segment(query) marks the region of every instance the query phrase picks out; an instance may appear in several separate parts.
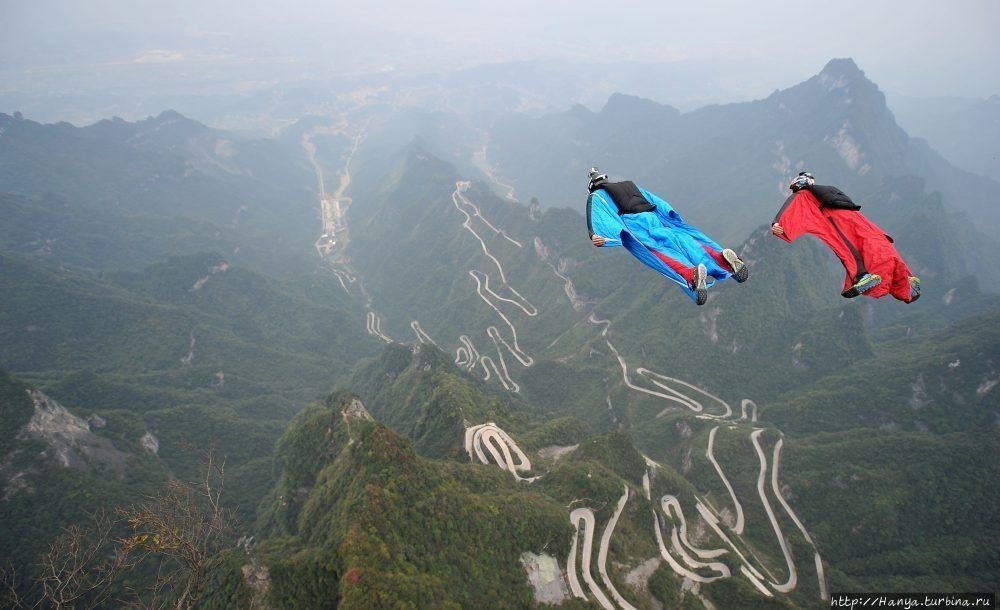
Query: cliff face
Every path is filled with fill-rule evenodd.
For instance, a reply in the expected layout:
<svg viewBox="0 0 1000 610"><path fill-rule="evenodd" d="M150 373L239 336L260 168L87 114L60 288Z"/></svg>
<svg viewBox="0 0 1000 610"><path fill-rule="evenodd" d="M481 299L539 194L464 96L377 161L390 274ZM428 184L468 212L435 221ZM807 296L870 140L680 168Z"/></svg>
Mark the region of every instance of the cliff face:
<svg viewBox="0 0 1000 610"><path fill-rule="evenodd" d="M30 419L16 436L19 441L37 440L43 443L45 448L40 455L45 461L53 461L61 467L80 470L105 469L116 474L120 479L125 473L129 454L117 449L110 440L92 431L92 427L100 428L104 421L95 416L85 420L72 414L57 402L38 390L31 389L27 391L33 405L34 411ZM23 482L26 472L21 471L8 475L5 497L19 489L31 489Z"/></svg>
<svg viewBox="0 0 1000 610"><path fill-rule="evenodd" d="M44 392L0 369L0 541L0 564L18 566L18 578L34 579L38 575L39 558L50 551L55 540L72 524L80 525L85 533L105 515L151 496L164 481L175 477L147 445L156 443L141 421L125 419L110 406L114 400L95 401L94 406L79 411L78 395L47 387ZM66 408L46 392L66 401Z"/></svg>

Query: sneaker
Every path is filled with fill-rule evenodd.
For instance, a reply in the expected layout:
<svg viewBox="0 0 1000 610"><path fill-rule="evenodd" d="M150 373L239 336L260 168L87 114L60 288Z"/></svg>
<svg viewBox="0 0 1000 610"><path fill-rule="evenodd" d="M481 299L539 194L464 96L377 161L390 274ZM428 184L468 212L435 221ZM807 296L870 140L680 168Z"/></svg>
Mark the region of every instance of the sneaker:
<svg viewBox="0 0 1000 610"><path fill-rule="evenodd" d="M850 288L841 294L846 298L853 298L865 293L880 284L882 279L878 274L866 274Z"/></svg>
<svg viewBox="0 0 1000 610"><path fill-rule="evenodd" d="M749 274L748 268L732 249L727 248L722 251L722 256L729 264L733 270L733 275L737 282L741 283L747 281Z"/></svg>
<svg viewBox="0 0 1000 610"><path fill-rule="evenodd" d="M921 284L920 279L914 276L910 276L909 280L911 291L911 297L909 302L913 302L917 300L920 296L921 292Z"/></svg>
<svg viewBox="0 0 1000 610"><path fill-rule="evenodd" d="M693 275L692 288L696 293L696 304L699 306L704 305L707 300L707 267L703 264L699 264L694 271Z"/></svg>

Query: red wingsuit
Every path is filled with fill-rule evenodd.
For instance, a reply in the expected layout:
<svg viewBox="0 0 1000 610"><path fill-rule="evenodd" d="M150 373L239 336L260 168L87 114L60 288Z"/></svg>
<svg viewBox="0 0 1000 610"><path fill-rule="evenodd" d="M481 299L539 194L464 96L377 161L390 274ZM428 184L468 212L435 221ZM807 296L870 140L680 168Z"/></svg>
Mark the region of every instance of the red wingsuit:
<svg viewBox="0 0 1000 610"><path fill-rule="evenodd" d="M894 298L909 303L912 299L909 278L913 275L893 245L893 239L859 212L860 207L853 204L847 196L833 187L810 185L793 194L787 199L774 220L783 228L785 234L776 236L790 243L805 233L813 234L830 247L840 260L846 271L843 292L847 291L866 273L878 274L883 282L862 294L875 298L891 294ZM829 201L827 189L840 195L850 206L834 207L824 206L814 193Z"/></svg>

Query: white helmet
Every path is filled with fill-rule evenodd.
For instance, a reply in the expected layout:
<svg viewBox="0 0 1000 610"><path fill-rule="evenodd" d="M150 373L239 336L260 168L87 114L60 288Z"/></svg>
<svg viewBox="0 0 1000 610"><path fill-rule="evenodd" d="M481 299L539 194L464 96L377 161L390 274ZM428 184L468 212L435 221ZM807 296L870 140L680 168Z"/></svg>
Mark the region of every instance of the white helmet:
<svg viewBox="0 0 1000 610"><path fill-rule="evenodd" d="M592 192L598 188L602 184L608 181L608 175L602 172L595 166L589 169L589 177L588 192Z"/></svg>
<svg viewBox="0 0 1000 610"><path fill-rule="evenodd" d="M814 177L809 171L799 172L798 176L789 184L789 189L796 192L800 190L806 186L814 183Z"/></svg>

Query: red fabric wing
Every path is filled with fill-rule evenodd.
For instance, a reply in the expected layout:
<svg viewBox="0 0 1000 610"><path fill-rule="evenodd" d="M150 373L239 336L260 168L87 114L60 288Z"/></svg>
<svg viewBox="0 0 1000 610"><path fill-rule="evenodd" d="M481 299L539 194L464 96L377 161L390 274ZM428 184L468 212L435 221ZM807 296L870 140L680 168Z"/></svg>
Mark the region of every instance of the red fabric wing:
<svg viewBox="0 0 1000 610"><path fill-rule="evenodd" d="M900 300L910 301L909 278L912 274L892 243L892 239L877 226L858 211L826 208L820 208L818 200L808 191L800 191L783 211L777 221L785 231L784 235L777 236L790 243L805 233L814 235L826 244L834 252L845 268L846 273L843 290L850 288L859 272L859 267L882 277L882 283L864 294L876 298L889 294Z"/></svg>

